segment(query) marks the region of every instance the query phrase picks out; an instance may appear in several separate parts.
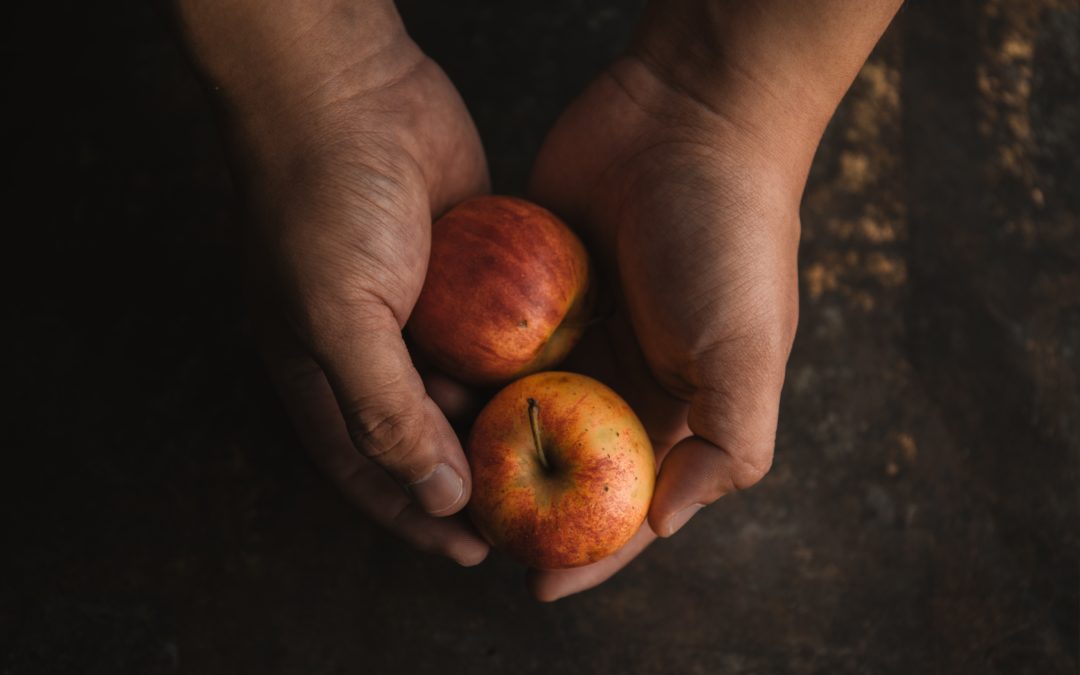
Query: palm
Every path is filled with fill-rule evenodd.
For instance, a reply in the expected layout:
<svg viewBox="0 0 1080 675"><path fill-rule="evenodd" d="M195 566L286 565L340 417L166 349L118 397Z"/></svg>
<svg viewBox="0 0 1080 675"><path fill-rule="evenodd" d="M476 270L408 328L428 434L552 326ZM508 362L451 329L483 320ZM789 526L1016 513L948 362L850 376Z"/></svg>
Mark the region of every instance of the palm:
<svg viewBox="0 0 1080 675"><path fill-rule="evenodd" d="M534 170L532 188L536 199L564 215L585 237L614 301L615 313L588 336L567 366L589 372L622 393L642 417L660 461L677 442L691 436L703 416L713 414L711 400L691 405L700 394L737 396L749 366L787 349L789 337L772 328L794 316L798 194L788 195L755 161L734 129L666 91L638 64L624 60L602 76L568 109L547 139ZM647 526L621 556L597 564L598 569L539 574L534 584L590 585L616 570L654 538ZM761 405L751 400L750 411Z"/></svg>

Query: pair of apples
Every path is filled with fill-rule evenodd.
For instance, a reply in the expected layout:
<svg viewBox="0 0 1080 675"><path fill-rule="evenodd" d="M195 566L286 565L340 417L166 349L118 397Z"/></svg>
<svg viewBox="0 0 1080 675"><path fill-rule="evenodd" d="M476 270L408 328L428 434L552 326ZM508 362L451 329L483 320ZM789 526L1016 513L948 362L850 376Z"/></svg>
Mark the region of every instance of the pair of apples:
<svg viewBox="0 0 1080 675"><path fill-rule="evenodd" d="M554 214L530 202L500 195L467 199L433 223L431 256L426 281L407 328L414 343L446 374L469 384L488 386L510 383L493 397L475 420L465 446L474 484L468 512L480 532L491 544L534 568L553 569L581 566L608 556L629 541L646 517L655 482L655 462L650 439L630 406L608 387L584 375L546 370L564 358L582 335L593 309L590 263L582 242Z"/></svg>

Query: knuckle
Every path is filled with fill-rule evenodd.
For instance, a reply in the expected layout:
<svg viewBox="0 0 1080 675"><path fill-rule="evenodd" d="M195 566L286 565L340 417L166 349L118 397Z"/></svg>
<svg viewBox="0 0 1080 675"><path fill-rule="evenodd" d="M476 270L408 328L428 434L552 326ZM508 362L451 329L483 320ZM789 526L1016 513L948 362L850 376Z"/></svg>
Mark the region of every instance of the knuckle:
<svg viewBox="0 0 1080 675"><path fill-rule="evenodd" d="M730 479L733 486L736 490L742 490L750 487L761 481L767 474L772 466L774 454L771 448L740 454L730 454L731 460Z"/></svg>
<svg viewBox="0 0 1080 675"><path fill-rule="evenodd" d="M379 463L400 465L408 462L408 458L418 446L421 427L420 415L405 409L399 409L395 411L374 413L367 411L350 416L349 432L354 444L362 454Z"/></svg>

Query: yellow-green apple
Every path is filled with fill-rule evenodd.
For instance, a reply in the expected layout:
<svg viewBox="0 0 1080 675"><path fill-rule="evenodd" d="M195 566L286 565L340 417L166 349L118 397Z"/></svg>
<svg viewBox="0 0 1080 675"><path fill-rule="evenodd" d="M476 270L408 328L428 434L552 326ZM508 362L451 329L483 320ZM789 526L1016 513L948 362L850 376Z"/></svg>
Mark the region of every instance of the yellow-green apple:
<svg viewBox="0 0 1080 675"><path fill-rule="evenodd" d="M430 260L425 282L407 328L414 343L440 370L468 384L487 385L502 383L528 373L549 368L565 357L580 337L591 313L589 260L582 242L560 219L542 207L520 199L502 196L479 196L459 204L433 223Z"/></svg>
<svg viewBox="0 0 1080 675"><path fill-rule="evenodd" d="M591 378L577 374L547 371L527 376L501 389L480 413L466 441L473 486L469 508L474 524L491 543L533 568L556 569L585 565L610 555L626 543L642 525L647 514L655 483L655 462L650 439L631 407L610 388Z"/></svg>

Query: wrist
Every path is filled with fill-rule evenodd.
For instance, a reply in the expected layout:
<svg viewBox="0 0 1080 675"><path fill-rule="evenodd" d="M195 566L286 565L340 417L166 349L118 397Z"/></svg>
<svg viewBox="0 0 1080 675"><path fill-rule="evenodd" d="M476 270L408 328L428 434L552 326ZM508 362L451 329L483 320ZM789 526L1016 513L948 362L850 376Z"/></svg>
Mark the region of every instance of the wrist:
<svg viewBox="0 0 1080 675"><path fill-rule="evenodd" d="M738 0L651 0L629 54L658 80L754 139L759 149L797 168L803 180L829 119L902 0L811 0L801 3L773 0L746 3Z"/></svg>
<svg viewBox="0 0 1080 675"><path fill-rule="evenodd" d="M608 71L619 89L630 94L630 98L651 120L646 123L664 130L662 138L707 148L706 157L720 162L760 188L766 188L772 199L797 209L821 134L815 124L795 120L780 101L752 88L710 84L704 87L702 80L692 75L683 80L680 75L691 75L687 69L674 74L644 55L633 51L611 65Z"/></svg>
<svg viewBox="0 0 1080 675"><path fill-rule="evenodd" d="M183 37L209 87L229 117L287 114L298 108L315 109L380 86L420 59L419 51L409 38L391 0L375 0L174 0Z"/></svg>
<svg viewBox="0 0 1080 675"><path fill-rule="evenodd" d="M186 42L219 110L232 157L249 181L273 183L289 173L296 162L329 149L320 145L343 130L354 138L366 129L379 130L382 137L392 125L383 120L368 120L381 108L363 101L407 76L428 73L425 56L408 36L391 0L174 0ZM418 144L410 139L395 139L411 148Z"/></svg>

